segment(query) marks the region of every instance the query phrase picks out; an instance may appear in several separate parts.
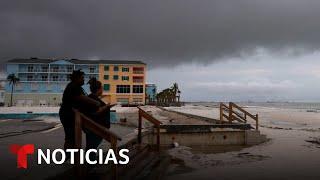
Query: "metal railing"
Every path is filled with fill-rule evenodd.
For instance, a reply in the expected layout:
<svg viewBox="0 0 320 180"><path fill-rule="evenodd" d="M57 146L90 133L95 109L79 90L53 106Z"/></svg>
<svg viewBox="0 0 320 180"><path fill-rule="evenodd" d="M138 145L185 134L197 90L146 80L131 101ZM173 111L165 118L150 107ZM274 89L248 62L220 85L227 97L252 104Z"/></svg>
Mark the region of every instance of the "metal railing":
<svg viewBox="0 0 320 180"><path fill-rule="evenodd" d="M226 121L223 120L226 119L231 123L236 120L237 121L241 123L247 123L247 117L249 117L254 120L255 120L255 129L258 130L259 122L258 118L258 114L254 115L243 109L243 108L232 102L229 102L229 106L223 103L220 103L220 120L222 123ZM225 114L226 113L228 114Z"/></svg>
<svg viewBox="0 0 320 180"><path fill-rule="evenodd" d="M121 140L121 137L114 133L108 129L98 124L74 108L73 110L75 113L75 148L77 149L81 149L82 145L82 129L85 128L89 130L98 136L101 137L107 141L111 143L111 148L117 156L117 144L118 140ZM83 178L85 172L84 172L82 166L81 168L79 156L76 156L75 161L78 176ZM112 164L112 175L113 179L118 179L117 164Z"/></svg>

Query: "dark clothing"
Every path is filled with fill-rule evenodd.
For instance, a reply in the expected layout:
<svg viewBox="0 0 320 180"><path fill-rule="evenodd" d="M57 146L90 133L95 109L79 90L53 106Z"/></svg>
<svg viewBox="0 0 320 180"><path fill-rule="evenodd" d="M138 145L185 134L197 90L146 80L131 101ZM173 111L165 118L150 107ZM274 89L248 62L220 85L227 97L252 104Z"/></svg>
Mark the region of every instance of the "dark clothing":
<svg viewBox="0 0 320 180"><path fill-rule="evenodd" d="M67 109L77 108L77 110L80 106L74 99L79 96L82 95L86 95L86 94L82 88L82 87L74 83L70 82L66 87L63 94L62 101L62 106Z"/></svg>
<svg viewBox="0 0 320 180"><path fill-rule="evenodd" d="M91 112L89 111L86 113L88 117L97 123L107 128L110 128L110 107L105 113L101 114L97 114L96 111ZM92 132L88 130L85 130L86 136L86 150L91 149L96 149L102 141L102 138L98 136ZM94 94L89 94L91 95L87 96L99 102L101 107L105 106L106 105L99 97ZM92 157L91 155L92 153L90 155L90 159L93 160L94 158L94 153Z"/></svg>
<svg viewBox="0 0 320 180"><path fill-rule="evenodd" d="M95 113L97 111L94 111L88 112L88 116L93 120L103 126L107 128L110 128L110 107L106 112L100 115L99 115ZM88 97L92 98L94 100L99 102L100 103L100 107L102 107L106 105L106 103L102 101L99 97L94 94L90 94ZM89 111L91 110L86 110Z"/></svg>
<svg viewBox="0 0 320 180"><path fill-rule="evenodd" d="M63 126L65 134L65 143L64 147L65 149L70 148L74 148L75 138L75 127L74 113L72 109L73 108L75 108L81 110L85 105L80 103L75 100L75 98L85 94L85 93L81 86L78 85L74 83L70 82L67 86L64 91L62 100L62 104L59 111L60 120Z"/></svg>

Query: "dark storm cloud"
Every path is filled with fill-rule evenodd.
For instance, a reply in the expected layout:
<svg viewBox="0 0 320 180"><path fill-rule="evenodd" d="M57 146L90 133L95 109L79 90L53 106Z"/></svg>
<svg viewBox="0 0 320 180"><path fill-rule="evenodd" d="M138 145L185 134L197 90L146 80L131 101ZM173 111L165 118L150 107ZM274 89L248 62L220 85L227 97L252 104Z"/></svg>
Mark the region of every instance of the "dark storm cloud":
<svg viewBox="0 0 320 180"><path fill-rule="evenodd" d="M296 47L308 50L314 50L320 48L320 10L320 1L312 0L196 0L160 0L156 1L148 0L89 0L57 0L53 1L37 0L1 0L0 9L0 57L1 61L17 57L31 57L35 56L45 58L59 57L115 59L142 59L154 67L163 65L169 66L197 60L205 63L226 56L236 56L244 52L249 52L259 46L276 50L287 48Z"/></svg>

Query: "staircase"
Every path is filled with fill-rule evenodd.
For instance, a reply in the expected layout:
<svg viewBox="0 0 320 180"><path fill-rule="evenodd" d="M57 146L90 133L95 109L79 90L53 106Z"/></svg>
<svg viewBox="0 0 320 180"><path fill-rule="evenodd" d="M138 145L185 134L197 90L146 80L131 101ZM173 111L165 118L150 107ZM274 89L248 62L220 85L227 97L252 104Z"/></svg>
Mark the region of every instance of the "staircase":
<svg viewBox="0 0 320 180"><path fill-rule="evenodd" d="M233 121L237 121L239 123L248 123L248 117L255 121L255 130L257 130L258 132L259 124L258 114L254 115L250 113L238 105L230 101L228 107L226 104L222 103L220 103L220 123L233 123ZM224 120L226 119L227 121Z"/></svg>
<svg viewBox="0 0 320 180"><path fill-rule="evenodd" d="M245 144L248 145L256 145L261 143L267 141L267 139L266 135L261 134L259 130L259 121L258 114L253 115L238 105L232 102L229 102L229 104L220 103L220 122L221 124L226 123L234 123L235 120L237 122L235 123L244 124L249 124L249 123L248 119L251 118L255 124L253 128L250 123L250 128L255 130L245 130Z"/></svg>
<svg viewBox="0 0 320 180"><path fill-rule="evenodd" d="M118 179L122 180L133 179L160 179L165 173L166 169L170 163L171 159L168 155L162 152L157 151L149 145L135 145L129 149L129 153L128 155L130 159L129 163L125 165L118 165ZM102 165L98 165L91 169L87 174L86 179L116 179L112 175L111 170L112 172L111 166Z"/></svg>

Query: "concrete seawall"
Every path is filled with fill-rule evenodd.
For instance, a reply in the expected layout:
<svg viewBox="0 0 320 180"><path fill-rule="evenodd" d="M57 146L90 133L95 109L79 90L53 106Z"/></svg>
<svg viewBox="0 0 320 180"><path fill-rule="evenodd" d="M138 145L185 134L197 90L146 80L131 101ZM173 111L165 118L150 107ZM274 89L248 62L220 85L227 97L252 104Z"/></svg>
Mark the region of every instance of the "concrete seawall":
<svg viewBox="0 0 320 180"><path fill-rule="evenodd" d="M265 135L261 135L259 131L250 130L250 125L246 124L232 124L228 125L224 124L217 124L215 125L162 125L160 128L160 142L161 146L171 146L176 141L179 145L188 146L200 146L204 145L208 146L221 145L253 145L261 143L267 140L266 139ZM156 144L156 134L151 132L143 137L142 140L143 143L152 144Z"/></svg>

